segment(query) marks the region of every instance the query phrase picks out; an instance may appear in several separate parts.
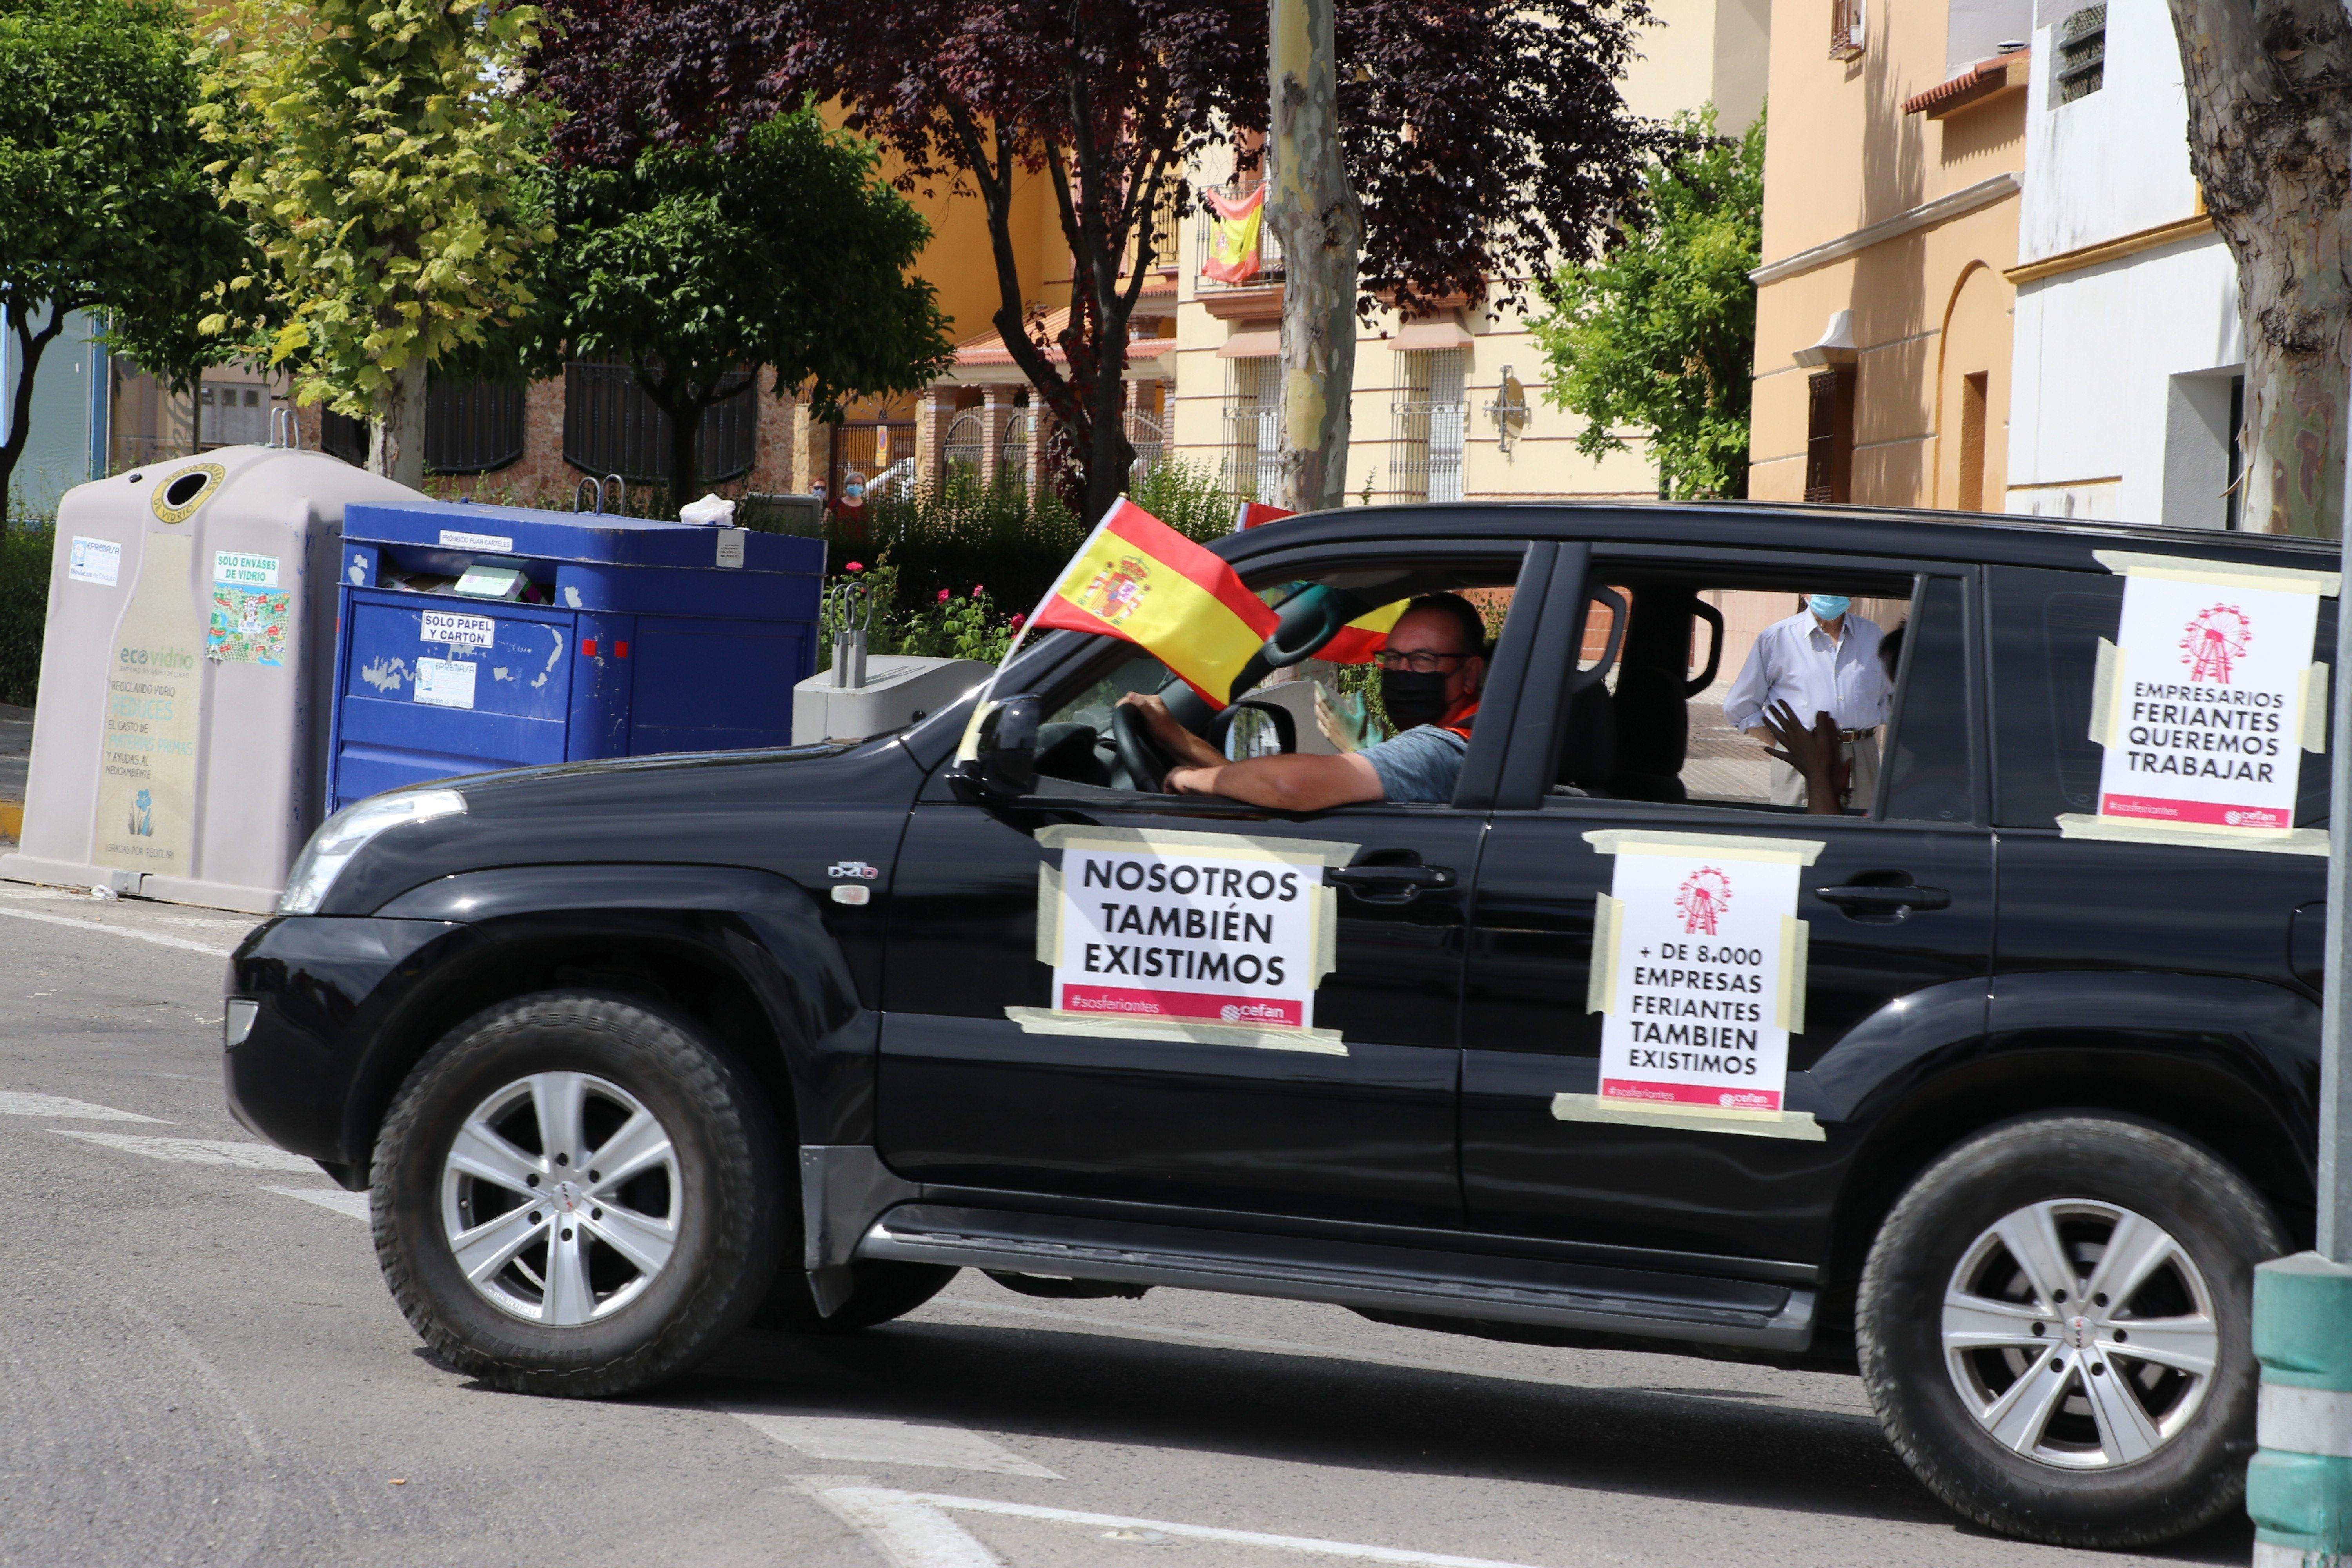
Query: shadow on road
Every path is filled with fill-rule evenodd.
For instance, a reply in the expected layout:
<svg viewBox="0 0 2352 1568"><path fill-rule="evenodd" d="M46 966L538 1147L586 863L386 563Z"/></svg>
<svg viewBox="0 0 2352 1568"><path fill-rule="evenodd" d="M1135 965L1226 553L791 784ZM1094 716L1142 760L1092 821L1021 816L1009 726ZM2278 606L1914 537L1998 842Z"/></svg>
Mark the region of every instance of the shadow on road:
<svg viewBox="0 0 2352 1568"><path fill-rule="evenodd" d="M663 1404L742 1405L749 1384L788 1408L949 1421L1000 1432L1422 1475L1491 1479L1696 1502L1892 1521L1958 1524L1914 1479L1866 1415L1776 1406L1748 1390L1578 1387L1498 1376L1043 1328L1009 1329L916 1321L837 1340L747 1333ZM2244 1564L2252 1555L2252 1529L2240 1519L2147 1555L2183 1563Z"/></svg>

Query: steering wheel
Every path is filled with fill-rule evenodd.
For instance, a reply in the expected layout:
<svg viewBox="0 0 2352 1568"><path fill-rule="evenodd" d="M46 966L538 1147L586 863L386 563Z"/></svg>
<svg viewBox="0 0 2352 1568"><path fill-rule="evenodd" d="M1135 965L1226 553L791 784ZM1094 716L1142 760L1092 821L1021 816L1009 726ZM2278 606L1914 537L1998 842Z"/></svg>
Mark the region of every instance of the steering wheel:
<svg viewBox="0 0 2352 1568"><path fill-rule="evenodd" d="M1165 793L1165 775L1174 763L1151 735L1142 713L1133 707L1122 706L1113 710L1111 728L1116 752L1132 784L1143 793Z"/></svg>

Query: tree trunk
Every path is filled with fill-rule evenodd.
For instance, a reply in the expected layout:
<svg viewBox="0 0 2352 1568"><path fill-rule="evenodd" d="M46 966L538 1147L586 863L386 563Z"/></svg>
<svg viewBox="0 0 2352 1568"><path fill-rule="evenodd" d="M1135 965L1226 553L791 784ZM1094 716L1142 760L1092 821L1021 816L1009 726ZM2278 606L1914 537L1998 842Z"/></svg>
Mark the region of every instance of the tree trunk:
<svg viewBox="0 0 2352 1568"><path fill-rule="evenodd" d="M1283 247L1286 270L1281 343L1283 429L1282 503L1299 511L1344 504L1354 358L1359 264L1363 227L1360 206L1345 175L1337 103L1333 0L1269 0L1271 111L1265 220Z"/></svg>
<svg viewBox="0 0 2352 1568"><path fill-rule="evenodd" d="M59 336L68 312L52 300L47 324L37 331L31 330L27 318L29 307L15 304L6 310L6 324L16 339L20 363L9 412L7 439L0 445L0 531L8 525L14 471L28 443L35 382L38 365L47 347Z"/></svg>
<svg viewBox="0 0 2352 1568"><path fill-rule="evenodd" d="M367 469L414 489L422 489L425 467L424 444L426 405L426 368L422 361L414 361L391 375L391 384L379 404L376 418L372 422Z"/></svg>
<svg viewBox="0 0 2352 1568"><path fill-rule="evenodd" d="M709 405L694 401L677 410L664 410L669 415L670 435L668 513L674 516L677 510L698 499L697 451L699 428Z"/></svg>
<svg viewBox="0 0 2352 1568"><path fill-rule="evenodd" d="M2252 530L2333 537L2340 529L2344 499L2348 375L2352 368L2352 26L2336 0L2169 0L2189 101L2190 162L2209 209L2237 265L2245 369L2243 445L2246 477L2241 513Z"/></svg>

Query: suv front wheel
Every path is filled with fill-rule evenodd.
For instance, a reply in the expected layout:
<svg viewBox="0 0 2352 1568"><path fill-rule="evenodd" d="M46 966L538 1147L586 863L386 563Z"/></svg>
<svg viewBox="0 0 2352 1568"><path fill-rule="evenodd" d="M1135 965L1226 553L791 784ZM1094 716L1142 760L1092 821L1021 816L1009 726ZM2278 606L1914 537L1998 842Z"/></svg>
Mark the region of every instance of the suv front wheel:
<svg viewBox="0 0 2352 1568"><path fill-rule="evenodd" d="M1893 1443L1916 1475L1956 1510L2003 1533L2052 1543L2113 1548L2175 1539L2217 1519L2242 1501L2259 1377L2249 1342L2253 1266L2286 1250L2285 1235L2263 1198L2233 1170L2197 1147L2147 1126L2084 1114L2027 1118L1985 1131L1947 1153L1913 1184L1884 1224L1864 1268L1856 1315L1864 1384Z"/></svg>
<svg viewBox="0 0 2352 1568"><path fill-rule="evenodd" d="M432 1350L457 1370L509 1390L579 1396L604 1396L646 1388L690 1369L745 1322L766 1293L783 1239L783 1167L767 1104L729 1058L685 1024L627 999L585 993L549 993L500 1005L459 1026L418 1065L398 1093L376 1142L371 1205L378 1258L398 1305Z"/></svg>

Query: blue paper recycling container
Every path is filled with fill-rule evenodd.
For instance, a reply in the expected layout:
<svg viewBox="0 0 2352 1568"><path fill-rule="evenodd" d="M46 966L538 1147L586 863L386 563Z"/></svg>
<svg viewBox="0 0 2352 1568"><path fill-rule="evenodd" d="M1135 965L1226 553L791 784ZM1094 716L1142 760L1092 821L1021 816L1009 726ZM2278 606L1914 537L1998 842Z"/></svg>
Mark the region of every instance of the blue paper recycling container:
<svg viewBox="0 0 2352 1568"><path fill-rule="evenodd" d="M385 789L494 769L589 759L789 744L793 685L814 673L824 550L823 541L663 521L446 502L347 506L341 550L327 810Z"/></svg>

